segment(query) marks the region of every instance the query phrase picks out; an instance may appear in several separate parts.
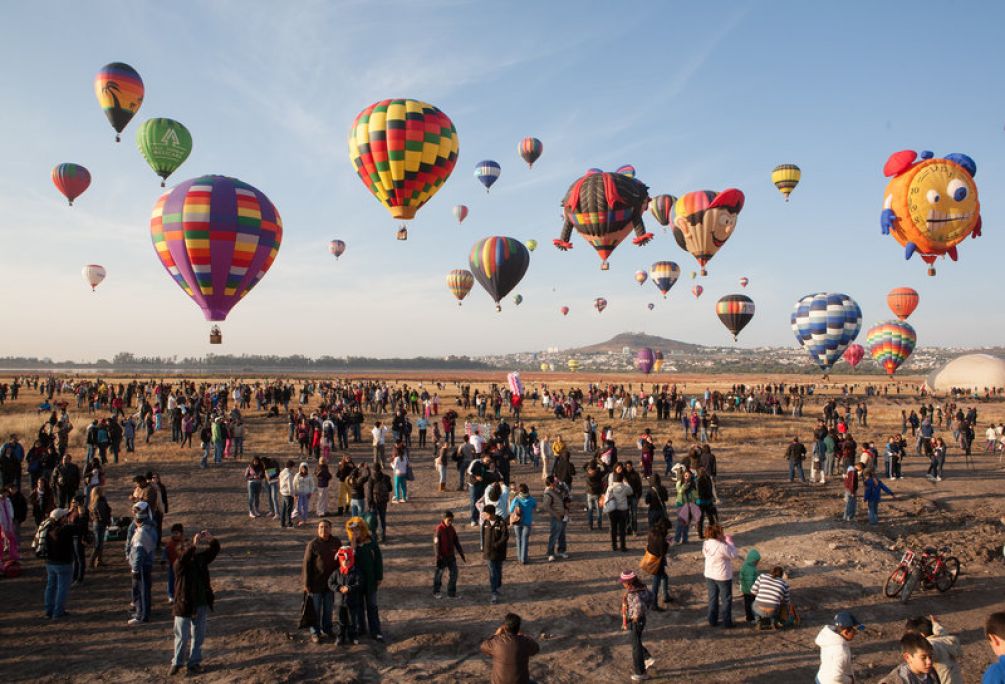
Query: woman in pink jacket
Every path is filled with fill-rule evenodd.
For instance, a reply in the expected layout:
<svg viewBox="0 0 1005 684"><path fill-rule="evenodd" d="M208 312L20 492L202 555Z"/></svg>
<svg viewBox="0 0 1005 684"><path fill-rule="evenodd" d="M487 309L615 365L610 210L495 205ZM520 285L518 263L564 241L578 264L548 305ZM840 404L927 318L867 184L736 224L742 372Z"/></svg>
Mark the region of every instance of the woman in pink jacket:
<svg viewBox="0 0 1005 684"><path fill-rule="evenodd" d="M706 529L703 550L705 561L704 573L708 594L708 621L711 626L718 626L721 613L723 628L734 628L731 607L732 597L733 561L738 555L731 537L724 534L723 528L717 524L712 524Z"/></svg>

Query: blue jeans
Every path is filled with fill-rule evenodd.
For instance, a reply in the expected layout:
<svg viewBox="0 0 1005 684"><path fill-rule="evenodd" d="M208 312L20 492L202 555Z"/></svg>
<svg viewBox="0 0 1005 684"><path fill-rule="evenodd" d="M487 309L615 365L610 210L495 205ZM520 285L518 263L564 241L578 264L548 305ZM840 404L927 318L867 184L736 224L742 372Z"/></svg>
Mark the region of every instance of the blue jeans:
<svg viewBox="0 0 1005 684"><path fill-rule="evenodd" d="M516 533L516 541L518 560L521 563L526 564L528 561L528 556L529 538L531 530L531 525L515 525L514 529Z"/></svg>
<svg viewBox="0 0 1005 684"><path fill-rule="evenodd" d="M794 460L789 460L789 476L790 482L794 480L795 472L798 471L801 482L806 482L802 461Z"/></svg>
<svg viewBox="0 0 1005 684"><path fill-rule="evenodd" d="M72 563L59 564L47 563L46 568L47 582L44 595L45 614L50 617L61 617L65 612L65 606L72 577L73 567Z"/></svg>
<svg viewBox="0 0 1005 684"><path fill-rule="evenodd" d="M497 594L502 584L503 561L499 561L487 560L490 587L492 594Z"/></svg>
<svg viewBox="0 0 1005 684"><path fill-rule="evenodd" d="M263 484L267 491L270 512L274 514L278 514L280 510L279 499L279 488L277 480L272 482Z"/></svg>
<svg viewBox="0 0 1005 684"><path fill-rule="evenodd" d="M554 556L557 550L558 553L565 553L566 549L566 521L552 517L550 520L549 536L547 548L547 556Z"/></svg>
<svg viewBox="0 0 1005 684"><path fill-rule="evenodd" d="M167 593L169 600L174 601L174 592L175 576L173 563L168 562L167 567Z"/></svg>
<svg viewBox="0 0 1005 684"><path fill-rule="evenodd" d="M248 499L248 509L250 514L258 515L259 502L262 486L261 480L256 479L247 481Z"/></svg>
<svg viewBox="0 0 1005 684"><path fill-rule="evenodd" d="M298 522L303 522L307 520L309 515L309 506L310 494L297 494L297 505L296 509L298 518Z"/></svg>
<svg viewBox="0 0 1005 684"><path fill-rule="evenodd" d="M476 506L476 503L484 493L484 488L476 486L469 486L470 519L472 523L479 524L479 512Z"/></svg>
<svg viewBox="0 0 1005 684"><path fill-rule="evenodd" d="M395 498L401 501L407 500L407 481L405 475L394 475L394 483Z"/></svg>
<svg viewBox="0 0 1005 684"><path fill-rule="evenodd" d="M281 522L281 527L292 527L292 522L291 518L294 505L292 496L282 496L282 507L280 516Z"/></svg>
<svg viewBox="0 0 1005 684"><path fill-rule="evenodd" d="M361 517L365 511L365 504L364 499L360 499L352 498L350 501L350 517Z"/></svg>
<svg viewBox="0 0 1005 684"><path fill-rule="evenodd" d="M322 593L310 593L308 596L312 603L315 616L315 620L314 624L310 625L310 631L312 635L316 635L320 632L330 635L332 634L332 614L334 602L334 594L329 591Z"/></svg>
<svg viewBox="0 0 1005 684"><path fill-rule="evenodd" d="M878 508L879 500L871 500L867 502L868 512L868 517L869 523L875 525L879 523L878 514Z"/></svg>
<svg viewBox="0 0 1005 684"><path fill-rule="evenodd" d="M214 442L214 464L221 464L222 462L225 444L226 443L222 442Z"/></svg>
<svg viewBox="0 0 1005 684"><path fill-rule="evenodd" d="M132 593L135 610L134 618L143 622L149 621L151 607L152 577L153 566L152 558L142 561L132 572Z"/></svg>
<svg viewBox="0 0 1005 684"><path fill-rule="evenodd" d="M706 583L708 595L708 621L711 626L718 626L720 616L725 627L732 627L733 623L731 610L732 596L732 580L715 580L706 578Z"/></svg>
<svg viewBox="0 0 1005 684"><path fill-rule="evenodd" d="M594 522L594 515L596 515L597 521L597 528L602 530L602 523L603 515L599 506L599 495L587 494L586 501L588 516L589 528L593 530Z"/></svg>
<svg viewBox="0 0 1005 684"><path fill-rule="evenodd" d="M174 617L174 657L172 661L173 666L180 666L186 663L186 654L188 668L193 668L201 663L202 654L201 650L205 635L209 607L204 605L196 608L195 615L191 617Z"/></svg>
<svg viewBox="0 0 1005 684"><path fill-rule="evenodd" d="M853 521L856 515L857 503L857 496L845 492L845 511L843 520L848 521Z"/></svg>

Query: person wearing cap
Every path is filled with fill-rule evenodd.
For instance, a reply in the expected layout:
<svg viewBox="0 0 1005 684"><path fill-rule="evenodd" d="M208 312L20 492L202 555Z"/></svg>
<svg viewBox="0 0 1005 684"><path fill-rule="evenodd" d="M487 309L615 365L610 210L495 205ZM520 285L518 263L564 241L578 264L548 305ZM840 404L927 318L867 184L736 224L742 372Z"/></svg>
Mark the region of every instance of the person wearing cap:
<svg viewBox="0 0 1005 684"><path fill-rule="evenodd" d="M621 601L622 631L630 631L632 649L633 673L631 677L632 681L641 681L648 678L647 671L656 662L642 643L642 636L645 626L648 607L656 602L653 595L645 586L634 571L623 571L620 576L620 581L625 591Z"/></svg>
<svg viewBox="0 0 1005 684"><path fill-rule="evenodd" d="M850 643L860 629L864 629L855 616L846 610L836 614L832 623L823 627L815 639L815 643L820 649L820 665L816 677L817 684L853 684L855 680Z"/></svg>
<svg viewBox="0 0 1005 684"><path fill-rule="evenodd" d="M80 520L70 515L70 509L61 507L52 510L49 514L49 519L53 521L46 533L46 569L47 581L44 596L45 614L46 618L58 619L68 615L65 609L72 579L74 548L73 550L74 537L84 533Z"/></svg>

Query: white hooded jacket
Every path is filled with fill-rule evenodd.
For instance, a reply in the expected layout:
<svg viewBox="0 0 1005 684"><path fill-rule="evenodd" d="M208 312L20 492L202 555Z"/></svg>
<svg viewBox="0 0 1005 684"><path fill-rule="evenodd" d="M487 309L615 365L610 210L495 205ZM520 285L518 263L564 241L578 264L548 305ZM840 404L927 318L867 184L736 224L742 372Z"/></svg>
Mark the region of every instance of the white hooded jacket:
<svg viewBox="0 0 1005 684"><path fill-rule="evenodd" d="M822 684L853 684L854 680L851 651L849 642L845 639L830 626L824 626L816 637L815 643L820 649L821 664L817 674L817 683Z"/></svg>

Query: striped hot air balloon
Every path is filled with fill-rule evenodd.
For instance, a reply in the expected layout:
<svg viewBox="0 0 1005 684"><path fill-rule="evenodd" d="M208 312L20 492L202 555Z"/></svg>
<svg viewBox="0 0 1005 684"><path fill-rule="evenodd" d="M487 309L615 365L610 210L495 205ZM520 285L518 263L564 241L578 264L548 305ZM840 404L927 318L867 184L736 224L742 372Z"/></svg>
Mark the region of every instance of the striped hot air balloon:
<svg viewBox="0 0 1005 684"><path fill-rule="evenodd" d="M345 252L346 248L346 243L341 240L335 239L330 241L329 246L329 252L337 259Z"/></svg>
<svg viewBox="0 0 1005 684"><path fill-rule="evenodd" d="M626 164L617 168L615 172L634 179L636 176L636 170L634 166L630 164Z"/></svg>
<svg viewBox="0 0 1005 684"><path fill-rule="evenodd" d="M693 286L691 291L695 298L700 298L704 290L703 286L699 285Z"/></svg>
<svg viewBox="0 0 1005 684"><path fill-rule="evenodd" d="M660 372L664 364L664 355L662 351L657 348L654 352L653 372Z"/></svg>
<svg viewBox="0 0 1005 684"><path fill-rule="evenodd" d="M889 376L893 376L895 372L908 358L916 346L917 336L914 328L904 321L890 320L878 324L869 330L867 334L867 342L870 355L874 361L886 371Z"/></svg>
<svg viewBox="0 0 1005 684"><path fill-rule="evenodd" d="M467 206L463 205L457 205L453 207L453 214L458 223L462 223L468 215L469 211Z"/></svg>
<svg viewBox="0 0 1005 684"><path fill-rule="evenodd" d="M82 277L91 287L93 292L96 288L106 277L106 270L103 266L96 264L87 264L82 269Z"/></svg>
<svg viewBox="0 0 1005 684"><path fill-rule="evenodd" d="M899 287L891 290L887 296L887 303L892 312L901 320L906 320L915 310L919 302L919 295L917 291L908 287Z"/></svg>
<svg viewBox="0 0 1005 684"><path fill-rule="evenodd" d="M533 165L541 155L543 151L543 144L539 139L532 137L528 137L523 139L519 145L518 150L521 157L528 165L531 169Z"/></svg>
<svg viewBox="0 0 1005 684"><path fill-rule="evenodd" d="M469 257L469 266L475 278L490 295L496 303L496 311L501 311L500 301L515 288L523 277L529 265L530 254L525 245L514 237L492 236L479 241L472 247Z"/></svg>
<svg viewBox="0 0 1005 684"><path fill-rule="evenodd" d="M449 272L446 279L448 287L458 301L458 306L462 306L462 300L468 295L474 284L474 277L472 273L465 269L454 269Z"/></svg>
<svg viewBox="0 0 1005 684"><path fill-rule="evenodd" d="M597 313L602 313L606 308L608 304L607 300L603 297L599 297L594 300L594 308L599 312Z"/></svg>
<svg viewBox="0 0 1005 684"><path fill-rule="evenodd" d="M705 190L690 192L680 197L674 205L671 218L674 238L680 247L694 256L701 268L701 275L707 276L706 265L722 247L735 231L739 214L744 205L745 199L744 194L739 190L731 188L720 192Z"/></svg>
<svg viewBox="0 0 1005 684"><path fill-rule="evenodd" d="M62 163L55 166L51 172L52 182L61 193L67 198L69 205L73 206L73 201L87 189L91 182L91 177L89 172L84 166L73 163Z"/></svg>
<svg viewBox="0 0 1005 684"><path fill-rule="evenodd" d="M357 115L351 128L348 144L350 160L364 186L387 208L393 218L403 220L413 219L418 210L431 199L447 180L455 166L459 148L457 132L448 116L432 105L412 99L388 99L372 104Z"/></svg>
<svg viewBox="0 0 1005 684"><path fill-rule="evenodd" d="M498 179L501 174L501 167L498 162L491 160L483 160L476 165L474 174L477 180L482 183L488 193L491 187Z"/></svg>
<svg viewBox="0 0 1005 684"><path fill-rule="evenodd" d="M238 179L219 175L209 175L185 181L162 195L154 206L150 223L151 238L158 257L172 278L201 309L207 321L224 321L233 307L257 285L269 270L279 251L283 233L282 221L276 208L261 191Z"/></svg>
<svg viewBox="0 0 1005 684"><path fill-rule="evenodd" d="M672 209L677 199L671 195L667 194L660 194L651 199L649 207L650 212L659 224L665 227L670 225Z"/></svg>
<svg viewBox="0 0 1005 684"><path fill-rule="evenodd" d="M742 285L740 286L745 288L749 283L749 279L748 278L744 276L739 279L739 284Z"/></svg>
<svg viewBox="0 0 1005 684"><path fill-rule="evenodd" d="M650 270L650 276L653 283L662 294L665 299L667 294L680 277L680 268L675 262L669 261L660 261L652 264Z"/></svg>
<svg viewBox="0 0 1005 684"><path fill-rule="evenodd" d="M799 183L801 176L801 170L796 164L780 164L774 168L771 174L771 181L784 197L787 203L791 193Z"/></svg>
<svg viewBox="0 0 1005 684"><path fill-rule="evenodd" d="M144 84L137 71L127 64L116 62L108 64L101 68L95 78L94 85L95 94L106 116L116 133L116 142L120 141L120 134L140 108L144 97Z"/></svg>
<svg viewBox="0 0 1005 684"><path fill-rule="evenodd" d="M648 273L644 270L637 270L634 277L637 283L638 282L640 286L644 285L644 284L648 278Z"/></svg>
<svg viewBox="0 0 1005 684"><path fill-rule="evenodd" d="M825 374L829 372L833 365L842 355L847 346L854 341L861 329L862 319L861 309L857 303L846 294L838 293L815 293L803 297L796 303L790 318L791 327L797 340L805 349Z"/></svg>
<svg viewBox="0 0 1005 684"><path fill-rule="evenodd" d="M731 294L720 298L716 304L716 313L722 323L731 333L735 342L739 333L751 320L755 311L755 303L748 297L741 294Z"/></svg>

